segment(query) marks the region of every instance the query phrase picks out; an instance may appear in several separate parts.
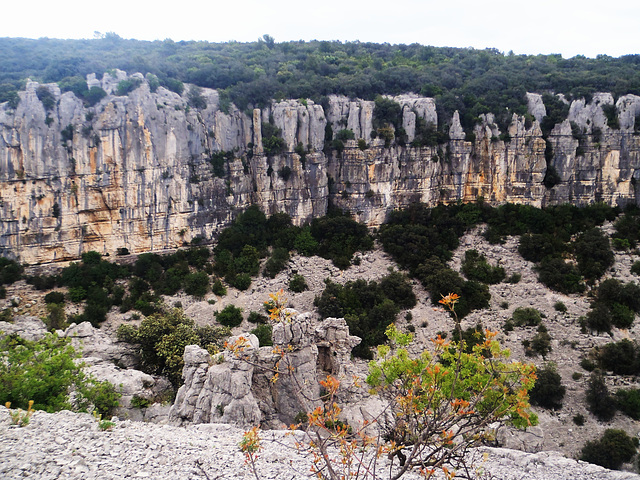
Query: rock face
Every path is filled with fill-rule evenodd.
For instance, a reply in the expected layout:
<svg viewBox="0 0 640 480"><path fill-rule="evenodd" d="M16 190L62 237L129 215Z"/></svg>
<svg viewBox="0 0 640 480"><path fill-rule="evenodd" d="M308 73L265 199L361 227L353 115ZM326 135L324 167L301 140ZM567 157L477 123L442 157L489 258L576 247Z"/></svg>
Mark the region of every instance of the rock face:
<svg viewBox="0 0 640 480"><path fill-rule="evenodd" d="M258 204L266 213L287 212L298 225L326 213L329 202L350 210L358 219L372 226L382 223L389 211L419 200L427 203L484 200L491 203L512 202L539 206L567 202L579 204L601 201L614 205L638 202L637 179L640 175L640 138L635 135L640 98L629 94L615 101L619 129L611 129L603 108L614 103L609 93L595 94L589 103L578 99L571 104L568 120L554 128L549 137L549 163L556 171L561 182L549 190L542 185L548 167L539 123L547 113L540 94L527 94L530 111L536 120L529 126L523 117L514 116L507 132L501 132L490 114L484 116L472 135L462 129L457 112L450 122L449 142L436 147L412 147L418 123L436 125L439 121L433 99L406 94L392 98L400 105L407 144L386 146L380 138L372 138L375 102L331 96L324 107L311 101L285 100L264 109L244 113L220 100L216 90L201 90L206 109L189 106L188 93L179 95L160 86L153 92L140 74L131 75L142 83L126 96L116 96L118 82L128 77L120 70L99 79L89 74L86 84L104 89L109 95L89 108L70 92L62 93L57 85L29 82L15 111L2 103L0 110L0 254L33 263L73 259L91 249L107 255L125 247L133 253L175 247L195 237L211 238L249 204ZM284 145L281 153L266 156L261 125L271 122L280 129ZM352 130L356 140L347 141L343 153L323 153L329 125L334 133L344 129ZM56 101L47 110L37 95L45 87ZM369 147L362 150L356 145L361 138Z"/></svg>
<svg viewBox="0 0 640 480"><path fill-rule="evenodd" d="M169 418L176 423L226 423L238 425L261 425L266 428L278 428L291 424L299 413L313 410L319 398L319 379L328 374L338 375L343 374L352 348L361 340L350 335L344 319L329 318L314 328L308 314L297 315L291 323L281 323L274 325L273 337L274 347L258 347L258 340L255 335L247 334L231 338L228 343L232 345L240 341L243 346L237 353L227 350L213 358L206 351L195 345L185 348L183 374L184 384L179 390ZM277 381L272 380L277 371Z"/></svg>

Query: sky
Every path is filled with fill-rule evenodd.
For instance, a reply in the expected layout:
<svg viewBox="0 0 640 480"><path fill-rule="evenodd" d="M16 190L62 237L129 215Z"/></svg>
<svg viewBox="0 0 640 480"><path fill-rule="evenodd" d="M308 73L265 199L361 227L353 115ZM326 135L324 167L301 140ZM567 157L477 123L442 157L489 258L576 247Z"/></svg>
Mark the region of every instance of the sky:
<svg viewBox="0 0 640 480"><path fill-rule="evenodd" d="M357 0L325 0L310 2L294 0L181 0L170 2L139 0L113 0L103 3L72 0L31 0L9 2L1 8L3 20L0 29L0 37L53 38L94 38L96 32L113 32L124 38L143 40L201 40L215 42L237 41L244 42L255 41L264 34L270 34L278 42L294 40L331 40L432 45L453 47L494 48L505 53L512 51L516 54L560 54L566 58L581 55L592 57L602 54L616 57L627 54L640 54L640 2L636 0L584 0L492 1L470 0Z"/></svg>

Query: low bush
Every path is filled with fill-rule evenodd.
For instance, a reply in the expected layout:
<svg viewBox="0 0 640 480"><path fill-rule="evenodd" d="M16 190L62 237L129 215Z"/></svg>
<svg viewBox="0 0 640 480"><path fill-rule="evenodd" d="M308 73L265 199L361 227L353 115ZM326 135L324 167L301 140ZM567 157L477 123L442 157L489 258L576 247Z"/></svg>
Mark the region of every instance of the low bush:
<svg viewBox="0 0 640 480"><path fill-rule="evenodd" d="M357 280L341 285L327 280L325 288L321 295L315 298L314 304L322 318L332 317L345 318L352 334L360 337L363 341L353 351L354 356L369 359L373 357L371 348L385 342L385 330L395 319L400 310L405 307L410 308L415 305L415 299L398 298L399 292L413 292L407 278L396 272L381 279L380 283L373 281ZM396 304L394 299L399 301L400 305ZM388 285L386 289L381 285Z"/></svg>
<svg viewBox="0 0 640 480"><path fill-rule="evenodd" d="M602 466L609 469L620 469L623 464L631 461L637 452L638 440L630 437L623 430L617 429L607 429L600 439L587 442L581 450L580 459L587 462Z"/></svg>
<svg viewBox="0 0 640 480"><path fill-rule="evenodd" d="M627 339L623 339L615 343L609 343L600 349L598 356L598 362L601 368L612 372L617 375L636 375L640 374L640 350L637 344Z"/></svg>
<svg viewBox="0 0 640 480"><path fill-rule="evenodd" d="M289 251L285 248L275 248L271 256L267 261L264 268L264 275L270 278L275 278L275 276L286 268L289 262L290 258Z"/></svg>
<svg viewBox="0 0 640 480"><path fill-rule="evenodd" d="M272 333L272 326L269 324L260 324L253 329L249 332L253 334L258 338L260 347L267 346L273 346Z"/></svg>
<svg viewBox="0 0 640 480"><path fill-rule="evenodd" d="M586 395L586 399L589 411L595 415L600 421L608 421L613 418L616 412L616 405L614 397L610 395L608 387L602 374L596 370L590 376Z"/></svg>
<svg viewBox="0 0 640 480"><path fill-rule="evenodd" d="M0 338L0 385L0 404L10 403L13 408L27 409L30 400L33 400L33 409L53 412L65 409L85 412L91 405L101 413L110 413L113 408L117 407L120 395L110 382L100 382L82 372L82 363L76 361L80 356L71 345L70 339L58 337L55 333L50 333L37 341L30 341L13 334ZM76 392L74 400L69 397L72 390Z"/></svg>
<svg viewBox="0 0 640 480"><path fill-rule="evenodd" d="M227 305L223 310L215 314L217 320L221 325L226 326L232 328L239 326L242 322L243 319L242 314L242 309L234 306L235 305Z"/></svg>
<svg viewBox="0 0 640 480"><path fill-rule="evenodd" d="M210 285L209 277L206 272L202 271L187 274L184 280L184 291L189 295L193 296L197 298L202 298L208 293Z"/></svg>
<svg viewBox="0 0 640 480"><path fill-rule="evenodd" d="M53 291L44 296L44 300L46 304L63 304L65 301L65 296L63 292L55 291Z"/></svg>
<svg viewBox="0 0 640 480"><path fill-rule="evenodd" d="M514 325L519 327L528 326L538 326L541 322L542 319L541 314L537 309L530 307L519 307L514 310L511 319Z"/></svg>
<svg viewBox="0 0 640 480"><path fill-rule="evenodd" d="M640 389L634 388L636 389L626 389L618 390L615 394L618 409L626 415L635 420L640 420Z"/></svg>
<svg viewBox="0 0 640 480"><path fill-rule="evenodd" d="M247 320L251 323L258 324L264 324L268 323L268 319L267 316L260 313L259 312L251 311L248 316Z"/></svg>
<svg viewBox="0 0 640 480"><path fill-rule="evenodd" d="M567 312L567 308L565 304L561 301L557 301L554 305L554 309L559 312L562 313L563 313Z"/></svg>
<svg viewBox="0 0 640 480"><path fill-rule="evenodd" d="M558 409L562 408L562 404L566 391L566 387L562 385L562 379L554 364L550 363L541 368L537 369L536 373L537 379L534 386L529 393L531 404L540 406L547 409Z"/></svg>
<svg viewBox="0 0 640 480"><path fill-rule="evenodd" d="M0 285L4 285L11 284L17 281L22 278L22 274L24 270L20 264L13 260L8 259L4 257L0 257Z"/></svg>
<svg viewBox="0 0 640 480"><path fill-rule="evenodd" d="M183 358L184 349L187 345L196 344L211 351L221 347L224 338L230 335L230 329L212 326L199 327L179 309L173 309L156 313L145 318L138 327L128 324L122 324L118 327L117 334L118 339L138 346L138 353L142 370L146 373L164 375L170 380L176 389L182 381Z"/></svg>
<svg viewBox="0 0 640 480"><path fill-rule="evenodd" d="M218 296L224 296L228 293L226 288L220 279L216 278L213 283L211 288L212 292L213 293Z"/></svg>
<svg viewBox="0 0 640 480"><path fill-rule="evenodd" d="M305 277L299 274L294 274L289 281L288 287L291 291L296 293L300 293L308 289L308 286Z"/></svg>
<svg viewBox="0 0 640 480"><path fill-rule="evenodd" d="M503 267L493 266L489 264L485 256L472 249L465 252L465 256L461 268L462 272L468 279L477 281L488 284L497 284L504 280L506 274Z"/></svg>

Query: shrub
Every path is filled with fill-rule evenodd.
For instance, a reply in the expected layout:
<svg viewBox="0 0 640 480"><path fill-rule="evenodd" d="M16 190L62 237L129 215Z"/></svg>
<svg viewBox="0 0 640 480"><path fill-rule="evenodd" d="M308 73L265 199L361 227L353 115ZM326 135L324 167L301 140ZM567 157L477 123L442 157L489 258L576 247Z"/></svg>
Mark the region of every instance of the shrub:
<svg viewBox="0 0 640 480"><path fill-rule="evenodd" d="M598 361L600 366L605 369L611 371L617 375L635 375L640 374L640 352L636 344L627 339L623 339L618 342L606 344L600 351L598 355Z"/></svg>
<svg viewBox="0 0 640 480"><path fill-rule="evenodd" d="M198 272L190 273L185 277L184 282L184 290L187 294L198 298L202 298L208 293L210 284L209 277L205 272L201 271Z"/></svg>
<svg viewBox="0 0 640 480"><path fill-rule="evenodd" d="M47 305L48 315L45 320L45 325L46 323L48 331L59 330L66 328L66 316L63 304L51 303Z"/></svg>
<svg viewBox="0 0 640 480"><path fill-rule="evenodd" d="M615 394L617 406L624 414L635 420L640 420L640 389L626 389L618 390Z"/></svg>
<svg viewBox="0 0 640 480"><path fill-rule="evenodd" d="M609 390L601 373L596 370L591 375L588 384L586 399L589 409L600 421L610 421L614 416L616 411L615 400L609 393Z"/></svg>
<svg viewBox="0 0 640 480"><path fill-rule="evenodd" d="M525 345L525 354L528 356L534 356L539 354L544 358L551 350L551 338L545 326L541 323L538 328L536 335L532 339L532 340Z"/></svg>
<svg viewBox="0 0 640 480"><path fill-rule="evenodd" d="M233 287L241 291L247 290L251 285L252 280L250 275L246 273L242 273L234 277L232 281L230 282Z"/></svg>
<svg viewBox="0 0 640 480"><path fill-rule="evenodd" d="M0 402L4 404L9 401L14 408L27 409L29 401L33 400L33 409L53 412L65 409L85 411L90 404L105 410L116 406L119 395L113 386L107 382L99 382L92 377L84 374L81 369L82 364L75 361L79 356L70 343L70 339L58 337L55 333L49 333L37 341L25 340L13 334L0 338L0 385ZM70 390L75 390L77 394L72 404L69 396Z"/></svg>
<svg viewBox="0 0 640 480"><path fill-rule="evenodd" d="M322 318L334 317L338 318L344 317L352 334L360 337L363 341L353 349L353 355L363 358L372 359L371 348L384 342L386 328L395 320L400 308L387 296L387 292L375 281L356 280L342 285L327 280L325 288L321 295L314 300L314 304Z"/></svg>
<svg viewBox="0 0 640 480"><path fill-rule="evenodd" d="M579 236L574 243L573 248L577 260L580 273L586 278L592 280L598 279L613 265L615 257L611 249L608 237L598 228L593 228L588 230Z"/></svg>
<svg viewBox="0 0 640 480"><path fill-rule="evenodd" d="M220 279L216 278L212 285L212 293L213 293L218 296L224 296L228 293L226 288Z"/></svg>
<svg viewBox="0 0 640 480"><path fill-rule="evenodd" d="M554 305L554 309L559 312L564 313L567 311L567 308L565 304L561 301L557 301Z"/></svg>
<svg viewBox="0 0 640 480"><path fill-rule="evenodd" d="M65 301L65 297L63 292L55 291L53 291L44 296L44 300L46 304L63 304Z"/></svg>
<svg viewBox="0 0 640 480"><path fill-rule="evenodd" d="M486 257L480 254L475 250L466 250L461 269L463 273L468 279L490 284L496 284L501 282L505 277L505 271L503 267L493 266L488 263Z"/></svg>
<svg viewBox="0 0 640 480"><path fill-rule="evenodd" d="M314 219L311 225L311 233L318 243L317 254L332 261L336 267L343 268L350 266L351 259L356 251L363 251L373 249L373 240L368 231L366 226L355 221L348 214L337 211L331 211L329 215L320 218Z"/></svg>
<svg viewBox="0 0 640 480"><path fill-rule="evenodd" d="M574 424L578 426L583 426L585 422L585 416L579 413L574 416L572 420L573 420Z"/></svg>
<svg viewBox="0 0 640 480"><path fill-rule="evenodd" d="M519 307L514 310L511 320L514 324L519 327L526 326L538 326L541 322L542 318L540 313L537 309L530 307Z"/></svg>
<svg viewBox="0 0 640 480"><path fill-rule="evenodd" d="M138 345L141 368L145 373L168 376L175 389L181 384L182 376L184 346L192 344L197 344L204 348L208 348L215 343L219 349L223 337L230 334L229 330L210 326L206 327L196 328L194 322L179 309L174 309L156 313L145 318L138 327L127 324L122 324L118 327L117 334L118 340Z"/></svg>
<svg viewBox="0 0 640 480"><path fill-rule="evenodd" d="M23 267L15 261L0 256L0 285L4 285L11 284L19 280L22 276L23 271Z"/></svg>
<svg viewBox="0 0 640 480"><path fill-rule="evenodd" d="M576 293L580 293L584 291L585 287L580 273L576 267L564 261L564 259L558 256L546 256L535 268L537 271L540 282L552 289L567 294Z"/></svg>
<svg viewBox="0 0 640 480"><path fill-rule="evenodd" d="M623 430L617 429L607 429L599 440L588 441L581 450L580 459L584 461L602 466L611 469L620 469L623 464L630 461L635 456L637 449L637 441L627 435Z"/></svg>
<svg viewBox="0 0 640 480"><path fill-rule="evenodd" d="M640 275L640 261L635 261L632 265L630 271L635 275Z"/></svg>
<svg viewBox="0 0 640 480"><path fill-rule="evenodd" d="M263 324L268 323L268 317L264 315L259 313L259 312L251 311L247 319L250 323L259 324Z"/></svg>
<svg viewBox="0 0 640 480"><path fill-rule="evenodd" d="M534 386L529 393L531 404L540 406L547 409L558 409L562 408L562 403L567 389L562 385L562 379L558 372L554 364L549 363L536 371L537 380Z"/></svg>
<svg viewBox="0 0 640 480"><path fill-rule="evenodd" d="M290 259L289 251L285 248L275 248L271 256L267 261L265 265L264 271L264 275L270 278L274 278L280 272L285 269Z"/></svg>
<svg viewBox="0 0 640 480"><path fill-rule="evenodd" d="M228 305L221 311L216 313L216 318L218 322L222 325L232 328L239 326L242 322L243 319L242 314L242 309L234 306L235 305Z"/></svg>
<svg viewBox="0 0 640 480"><path fill-rule="evenodd" d="M269 324L265 324L263 323L252 329L250 333L254 334L258 338L260 347L267 346L273 346L272 333L272 326Z"/></svg>
<svg viewBox="0 0 640 480"><path fill-rule="evenodd" d="M308 285L307 285L305 277L299 274L294 274L289 281L289 289L293 292L299 293L304 291L308 289Z"/></svg>

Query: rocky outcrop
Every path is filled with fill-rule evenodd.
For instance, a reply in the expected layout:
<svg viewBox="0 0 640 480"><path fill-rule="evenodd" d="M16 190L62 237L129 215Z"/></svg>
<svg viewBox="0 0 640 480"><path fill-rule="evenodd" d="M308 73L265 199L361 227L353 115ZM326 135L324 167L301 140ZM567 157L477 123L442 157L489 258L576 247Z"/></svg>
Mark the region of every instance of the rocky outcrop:
<svg viewBox="0 0 640 480"><path fill-rule="evenodd" d="M238 351L229 349L212 358L207 351L193 344L185 349L183 374L184 384L180 387L170 414L171 420L176 423L227 423L239 425L261 425L267 428L279 428L291 424L299 413L312 411L319 401L319 381L323 375L331 374L339 377L345 375L351 350L361 340L350 335L344 319L329 318L315 327L308 314L296 315L291 323L277 323L273 328L274 347L258 347L258 340L252 333L229 338L228 345L243 345Z"/></svg>
<svg viewBox="0 0 640 480"><path fill-rule="evenodd" d="M8 409L0 405L0 475L3 479L12 480L27 478L51 479L62 478L74 480L149 478L160 480L180 478L200 478L239 479L254 478L238 446L243 436L244 429L229 425L191 425L186 428L148 423L116 420L112 429L107 432L99 431L97 422L88 414L76 414L66 411L51 414L41 411L34 413L28 426L22 428L12 427ZM468 452L467 460L471 470L481 471L483 478L498 478L504 480L638 480L640 476L631 472L611 471L595 465L567 458L556 452L526 453L507 449L484 448ZM296 448L296 443L306 441L302 432L278 431L261 432L260 453L255 464L260 478L308 479L313 459L304 449ZM388 457L383 454L378 463L380 472L388 472ZM411 479L424 478L417 471L407 473L404 478Z"/></svg>
<svg viewBox="0 0 640 480"><path fill-rule="evenodd" d="M62 93L57 85L28 82L16 110L0 104L0 253L31 263L74 259L88 249L109 255L124 247L133 253L176 247L196 237L211 238L249 204L258 204L266 213L287 212L298 225L325 214L330 203L349 209L359 220L373 226L380 224L391 210L419 201L429 203L484 200L491 203L514 202L539 206L568 202L579 204L601 201L614 205L638 202L637 179L640 174L640 137L636 136L640 97L625 95L615 102L619 128L611 129L603 108L615 101L607 92L571 102L568 120L554 128L545 144L539 124L547 113L541 96L532 92L527 96L530 111L535 119L531 125L515 114L507 131L500 131L491 114L484 115L473 132L464 132L457 112L452 119L438 119L434 100L409 94L392 97L400 106L407 144L385 142L372 136L376 103L332 95L323 106L308 100L285 100L263 109L243 112L223 101L215 90L202 89L198 108L189 105L189 88L181 95L159 86L154 92L140 74L130 76L141 84L126 96L116 96L118 83L129 77L118 70L99 79L90 74L87 85L102 88L109 94L94 106L87 106L71 92ZM423 148L412 144L419 125L436 125L444 120L449 126L449 142ZM343 153L323 151L329 126L334 133L346 129L353 131L356 141L347 141ZM276 154L264 148L262 125L271 122L282 131L283 152ZM549 167L553 167L559 181L552 189L541 185ZM45 88L55 100L45 106L37 94Z"/></svg>

